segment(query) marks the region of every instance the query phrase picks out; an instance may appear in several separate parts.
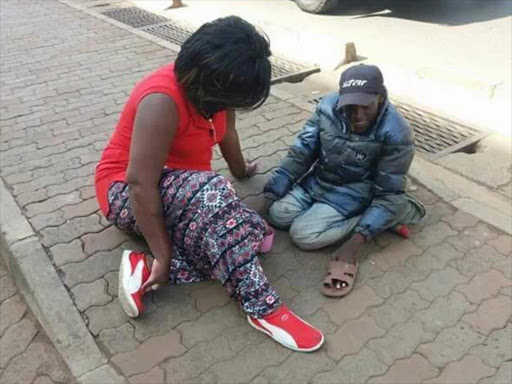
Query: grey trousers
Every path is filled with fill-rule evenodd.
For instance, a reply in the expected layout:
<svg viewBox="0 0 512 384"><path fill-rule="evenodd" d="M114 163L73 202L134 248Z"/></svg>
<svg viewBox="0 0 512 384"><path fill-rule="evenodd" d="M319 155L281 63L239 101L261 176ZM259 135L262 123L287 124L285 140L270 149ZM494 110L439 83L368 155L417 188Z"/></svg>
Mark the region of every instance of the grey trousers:
<svg viewBox="0 0 512 384"><path fill-rule="evenodd" d="M344 216L327 204L315 201L301 186L296 185L285 197L274 202L269 208L268 219L273 226L280 229L288 229L293 242L300 248L304 250L315 250L335 243L349 236L357 225L362 216L356 216L348 218ZM423 216L414 204L409 201L409 205L403 217L390 227L400 224L408 225L417 223Z"/></svg>

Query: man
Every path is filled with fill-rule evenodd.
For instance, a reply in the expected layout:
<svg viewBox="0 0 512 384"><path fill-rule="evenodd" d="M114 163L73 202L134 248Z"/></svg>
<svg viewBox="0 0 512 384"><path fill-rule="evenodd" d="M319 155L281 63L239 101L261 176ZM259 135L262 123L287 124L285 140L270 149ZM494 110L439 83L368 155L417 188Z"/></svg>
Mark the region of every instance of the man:
<svg viewBox="0 0 512 384"><path fill-rule="evenodd" d="M381 72L378 67L370 65L359 65L346 69L341 76L339 93L323 98L277 170L267 182L264 189L265 196L274 201L269 209L269 220L276 227L289 230L293 241L299 247L306 250L317 249L337 242L342 239L348 239L335 254L322 288L323 294L334 297L342 297L351 291L356 276L358 264L355 251L366 241L382 231L391 228L407 238L408 232L406 225L418 222L425 214L423 206L405 193L406 177L414 155L414 142L412 130L397 110L389 103Z"/></svg>

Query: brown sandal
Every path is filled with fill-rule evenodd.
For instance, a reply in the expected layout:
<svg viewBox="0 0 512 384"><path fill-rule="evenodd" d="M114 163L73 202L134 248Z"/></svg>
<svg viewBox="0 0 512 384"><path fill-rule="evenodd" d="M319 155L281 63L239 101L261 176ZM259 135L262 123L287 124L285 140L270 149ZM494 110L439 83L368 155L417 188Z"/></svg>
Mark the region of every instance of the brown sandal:
<svg viewBox="0 0 512 384"><path fill-rule="evenodd" d="M354 264L351 264L337 260L332 260L329 265L327 275L323 283L321 291L326 296L339 298L348 294L353 288L358 268L358 263ZM337 284L345 285L338 288Z"/></svg>

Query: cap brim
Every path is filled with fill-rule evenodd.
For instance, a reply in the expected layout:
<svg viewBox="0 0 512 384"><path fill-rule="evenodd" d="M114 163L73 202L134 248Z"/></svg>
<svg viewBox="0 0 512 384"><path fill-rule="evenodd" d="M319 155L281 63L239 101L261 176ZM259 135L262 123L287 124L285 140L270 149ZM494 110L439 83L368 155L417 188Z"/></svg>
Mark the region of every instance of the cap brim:
<svg viewBox="0 0 512 384"><path fill-rule="evenodd" d="M350 93L344 94L339 96L338 105L338 109L347 105L361 105L366 106L377 100L378 96L377 94L357 93Z"/></svg>

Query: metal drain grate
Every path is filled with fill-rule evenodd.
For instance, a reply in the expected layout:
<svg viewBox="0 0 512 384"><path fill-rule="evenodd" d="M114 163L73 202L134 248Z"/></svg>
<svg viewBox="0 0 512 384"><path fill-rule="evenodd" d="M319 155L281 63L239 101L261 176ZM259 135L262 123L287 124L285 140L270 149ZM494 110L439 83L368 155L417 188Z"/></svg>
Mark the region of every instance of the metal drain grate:
<svg viewBox="0 0 512 384"><path fill-rule="evenodd" d="M417 107L400 102L393 101L393 104L410 124L415 133L415 141L418 152L429 154L431 159L439 158L450 153L467 151L473 148L487 134L468 126L442 117L428 112Z"/></svg>
<svg viewBox="0 0 512 384"><path fill-rule="evenodd" d="M408 122L415 133L415 145L418 152L425 154L432 160L455 152L466 152L473 148L483 138L488 135L468 126L431 113L414 106L394 100L392 103ZM320 98L314 98L309 102L316 104L319 102Z"/></svg>
<svg viewBox="0 0 512 384"><path fill-rule="evenodd" d="M142 30L148 33L178 45L181 45L194 31L178 24L166 18L136 7L125 7L106 11L101 14L123 23ZM271 83L274 84L285 82L295 83L301 81L308 76L315 73L320 72L320 68L316 66L306 66L291 62L287 60L273 56L271 57L272 71L272 76Z"/></svg>
<svg viewBox="0 0 512 384"><path fill-rule="evenodd" d="M156 25L143 28L142 30L155 36L159 37L164 40L169 41L178 45L182 45L185 41L194 31L188 28L179 25L174 22L166 22L168 23Z"/></svg>
<svg viewBox="0 0 512 384"><path fill-rule="evenodd" d="M164 17L160 16L136 7L128 7L124 8L120 8L106 11L101 14L106 16L135 28L139 28L154 24L161 23L167 21L168 19Z"/></svg>
<svg viewBox="0 0 512 384"><path fill-rule="evenodd" d="M303 79L312 74L320 71L320 68L315 66L309 67L304 66L273 56L271 57L272 73L271 83L276 84L282 82L289 82L293 83L302 81ZM181 45L194 31L188 28L182 26L170 20L169 22L161 24L149 26L141 29L146 32L176 44Z"/></svg>

